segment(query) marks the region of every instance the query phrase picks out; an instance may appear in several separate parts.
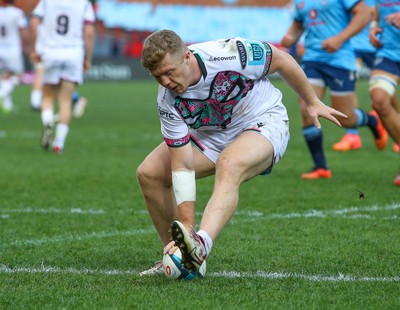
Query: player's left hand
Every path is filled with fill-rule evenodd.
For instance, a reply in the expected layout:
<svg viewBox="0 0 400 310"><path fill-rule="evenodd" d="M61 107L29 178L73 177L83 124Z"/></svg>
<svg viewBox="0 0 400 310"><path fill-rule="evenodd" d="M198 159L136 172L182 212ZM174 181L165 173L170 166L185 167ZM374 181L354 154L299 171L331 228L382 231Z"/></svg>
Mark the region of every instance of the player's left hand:
<svg viewBox="0 0 400 310"><path fill-rule="evenodd" d="M84 62L83 66L84 72L90 71L89 70L91 66L91 60L89 59L85 59Z"/></svg>
<svg viewBox="0 0 400 310"><path fill-rule="evenodd" d="M397 28L400 28L400 12L395 12L386 16L385 20L387 24L390 24Z"/></svg>
<svg viewBox="0 0 400 310"><path fill-rule="evenodd" d="M347 117L347 115L335 109L328 106L321 102L320 102L312 106L309 106L308 109L309 113L313 120L314 125L319 129L321 128L321 125L318 118L322 117L328 120L341 127L341 123L340 122L336 117L348 118Z"/></svg>
<svg viewBox="0 0 400 310"><path fill-rule="evenodd" d="M329 53L333 53L340 49L343 43L343 42L338 36L334 36L327 39L322 42L322 48Z"/></svg>

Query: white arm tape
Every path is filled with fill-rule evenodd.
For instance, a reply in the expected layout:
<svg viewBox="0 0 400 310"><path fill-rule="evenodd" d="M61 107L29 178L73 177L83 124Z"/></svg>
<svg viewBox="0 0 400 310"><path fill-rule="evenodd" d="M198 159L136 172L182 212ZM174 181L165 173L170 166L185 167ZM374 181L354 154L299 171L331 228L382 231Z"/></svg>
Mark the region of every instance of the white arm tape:
<svg viewBox="0 0 400 310"><path fill-rule="evenodd" d="M177 205L179 205L183 202L188 201L196 201L196 190L195 171L172 171L172 179L173 189Z"/></svg>
<svg viewBox="0 0 400 310"><path fill-rule="evenodd" d="M379 22L377 20L373 20L372 22L371 20L370 27L370 28L374 28L379 27Z"/></svg>

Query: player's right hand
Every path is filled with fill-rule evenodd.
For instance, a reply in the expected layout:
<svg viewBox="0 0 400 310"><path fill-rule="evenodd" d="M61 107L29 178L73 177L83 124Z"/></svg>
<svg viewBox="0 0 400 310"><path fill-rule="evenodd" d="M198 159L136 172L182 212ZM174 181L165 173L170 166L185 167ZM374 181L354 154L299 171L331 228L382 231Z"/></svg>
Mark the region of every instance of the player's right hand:
<svg viewBox="0 0 400 310"><path fill-rule="evenodd" d="M283 37L280 44L282 44L280 45L286 48L289 48L296 43L296 40L294 36L288 33L283 36Z"/></svg>
<svg viewBox="0 0 400 310"><path fill-rule="evenodd" d="M379 36L382 32L382 28L378 27L371 27L370 29L369 36L370 42L374 47L378 48L382 47L382 43L380 39L379 40Z"/></svg>
<svg viewBox="0 0 400 310"><path fill-rule="evenodd" d="M31 63L34 64L35 64L41 61L41 58L39 54L35 51L31 51L29 56L30 60Z"/></svg>
<svg viewBox="0 0 400 310"><path fill-rule="evenodd" d="M164 247L163 254L168 254L166 253L173 254L177 249L177 247L175 245L175 241L172 241L169 243Z"/></svg>

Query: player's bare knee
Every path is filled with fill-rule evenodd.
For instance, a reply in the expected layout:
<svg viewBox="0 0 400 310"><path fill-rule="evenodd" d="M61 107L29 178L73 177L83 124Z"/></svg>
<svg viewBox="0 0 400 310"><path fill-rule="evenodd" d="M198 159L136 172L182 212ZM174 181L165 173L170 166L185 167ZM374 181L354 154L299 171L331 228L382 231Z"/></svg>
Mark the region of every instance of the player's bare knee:
<svg viewBox="0 0 400 310"><path fill-rule="evenodd" d="M374 109L380 116L384 115L389 114L392 108L390 100L391 99L387 97L385 93L380 92L376 92L371 94L372 104L371 103L372 109Z"/></svg>
<svg viewBox="0 0 400 310"><path fill-rule="evenodd" d="M144 163L140 164L136 171L136 177L141 187L145 186L155 179L155 176L153 172L151 171L150 166L143 162Z"/></svg>
<svg viewBox="0 0 400 310"><path fill-rule="evenodd" d="M220 156L217 161L216 164L216 172L220 177L224 177L225 176L231 179L235 179L235 176L239 175L241 164L239 159L237 159L227 156Z"/></svg>

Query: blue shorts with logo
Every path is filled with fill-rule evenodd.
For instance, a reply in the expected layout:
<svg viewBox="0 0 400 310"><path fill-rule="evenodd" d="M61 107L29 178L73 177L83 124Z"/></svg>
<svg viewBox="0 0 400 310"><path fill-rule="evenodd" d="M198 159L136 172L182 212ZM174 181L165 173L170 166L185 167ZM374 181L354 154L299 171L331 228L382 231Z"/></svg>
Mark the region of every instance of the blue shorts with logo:
<svg viewBox="0 0 400 310"><path fill-rule="evenodd" d="M400 62L396 62L391 60L387 58L380 57L375 59L374 64L372 68L375 69L382 70L389 73L399 76L400 76Z"/></svg>
<svg viewBox="0 0 400 310"><path fill-rule="evenodd" d="M376 52L372 52L356 51L355 53L357 58L361 59L365 65L367 67L371 69L373 66L376 54Z"/></svg>
<svg viewBox="0 0 400 310"><path fill-rule="evenodd" d="M312 61L304 61L301 65L305 73L311 84L316 85L323 87L328 86L332 92L333 91L337 93L344 92L354 92L357 78L357 74L356 71L346 70L348 69L339 68L328 65L324 63Z"/></svg>

